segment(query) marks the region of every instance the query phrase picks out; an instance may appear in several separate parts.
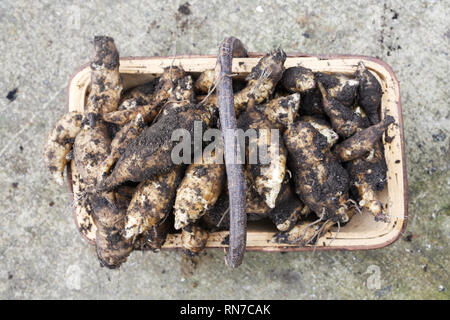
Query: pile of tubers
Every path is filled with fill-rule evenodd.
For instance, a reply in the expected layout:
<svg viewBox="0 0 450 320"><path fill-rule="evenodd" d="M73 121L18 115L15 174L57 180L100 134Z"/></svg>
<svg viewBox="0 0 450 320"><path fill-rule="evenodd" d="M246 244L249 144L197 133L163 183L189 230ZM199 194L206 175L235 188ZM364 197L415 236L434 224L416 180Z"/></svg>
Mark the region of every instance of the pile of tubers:
<svg viewBox="0 0 450 320"><path fill-rule="evenodd" d="M91 83L84 111L66 113L56 123L45 142L44 157L47 167L55 179L62 185L66 166L70 168L77 224L84 237L96 244L96 251L102 267L119 268L133 250L157 250L161 248L168 234L180 232L184 251L189 256L197 255L206 245L209 232L228 230L233 221L231 202L230 174L225 165L206 158L190 164L175 164L170 156L177 142L171 139L173 130L182 128L193 135L194 123L201 123L202 128L222 128L221 99L218 87L223 80L217 67L197 75L186 73L181 67L169 66L154 80L123 92L122 81L119 71L119 55L112 37L96 36L94 40L95 55L90 65ZM233 79L232 103L237 129L277 129L280 133L277 143L278 152L269 153L269 163L247 163L254 150L246 147L244 163L238 177L246 184L241 195L245 205L245 221L270 220L278 231L272 241L303 246L313 244L333 226L346 224L362 207L371 213L377 221L386 221L388 217L376 194L385 187L387 170L381 136L395 120L386 114L380 121L381 86L375 76L360 62L354 75L315 72L301 66L285 69L286 54L280 49L265 54L244 80ZM271 137L260 138L254 143L272 147ZM242 47L232 54L244 58L248 52Z"/></svg>

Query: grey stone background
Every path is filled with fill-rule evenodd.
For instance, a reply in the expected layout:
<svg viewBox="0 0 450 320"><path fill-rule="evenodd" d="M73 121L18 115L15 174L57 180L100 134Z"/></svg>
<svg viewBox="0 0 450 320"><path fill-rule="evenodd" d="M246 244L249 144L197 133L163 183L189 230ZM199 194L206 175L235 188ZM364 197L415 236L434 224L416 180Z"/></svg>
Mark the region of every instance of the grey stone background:
<svg viewBox="0 0 450 320"><path fill-rule="evenodd" d="M350 298L373 299L449 299L449 280L450 182L450 116L448 84L449 74L450 9L447 1L324 1L200 1L190 0L189 12L181 13L177 8L186 1L57 1L0 1L0 165L0 299L36 299L159 298L314 299ZM92 54L92 39L97 33L113 36L122 56L216 53L218 45L225 36L234 35L240 38L250 51L267 51L280 45L286 52L363 54L379 57L391 65L400 81L405 127L409 190L409 223L406 233L393 245L379 250L359 252L270 253L247 253L243 264L238 270L229 270L223 265L223 251L207 251L191 275L185 275L180 252L134 253L118 272L100 268L93 249L82 240L73 224L68 189L59 187L51 180L42 163L42 147L47 133L57 118L65 112L67 83L76 68L89 61ZM379 266L381 286L377 289L367 285L371 265ZM11 102L6 98L8 91L18 87L17 98Z"/></svg>

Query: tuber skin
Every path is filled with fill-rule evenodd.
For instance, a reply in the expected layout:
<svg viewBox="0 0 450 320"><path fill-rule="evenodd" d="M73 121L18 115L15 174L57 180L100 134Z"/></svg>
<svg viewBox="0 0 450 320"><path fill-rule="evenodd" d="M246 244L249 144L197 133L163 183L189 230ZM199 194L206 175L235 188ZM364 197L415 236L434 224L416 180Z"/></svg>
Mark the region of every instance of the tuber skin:
<svg viewBox="0 0 450 320"><path fill-rule="evenodd" d="M125 234L125 239L132 239L144 232L150 229L162 221L167 218L172 209L173 202L177 188L180 182L183 171L182 167L176 167L167 173L158 175L140 183L137 188L129 205L126 213Z"/></svg>
<svg viewBox="0 0 450 320"><path fill-rule="evenodd" d="M209 91L213 89L216 82L215 75L215 71L216 70L212 69L210 70L206 70L200 74L199 78L196 81L194 87L197 92L206 94L210 92Z"/></svg>
<svg viewBox="0 0 450 320"><path fill-rule="evenodd" d="M143 105L137 105L134 107L109 113L103 115L103 119L107 122L123 125L134 119L138 114L142 114L146 123L151 122L157 115L164 102L168 99L170 94L177 84L178 80L183 78L185 76L185 72L181 68L175 67L166 67L164 70L160 78L151 102Z"/></svg>
<svg viewBox="0 0 450 320"><path fill-rule="evenodd" d="M91 90L88 97L85 109L86 113L103 114L115 111L117 110L121 95L122 89L122 80L119 71L119 54L115 45L114 41L111 37L103 36L94 36L94 42L95 56L90 65L91 71Z"/></svg>
<svg viewBox="0 0 450 320"><path fill-rule="evenodd" d="M367 69L361 60L358 65L355 75L359 80L360 84L358 91L358 104L363 108L372 124L375 124L379 122L379 114L378 114L381 103L382 93L382 89L380 84L373 74Z"/></svg>
<svg viewBox="0 0 450 320"><path fill-rule="evenodd" d="M71 112L62 116L57 122L47 138L44 148L43 154L46 165L55 180L61 185L63 185L64 170L68 161L66 158L67 154L72 150L72 146L75 138L81 129L82 118L82 114L78 112Z"/></svg>
<svg viewBox="0 0 450 320"><path fill-rule="evenodd" d="M317 84L322 95L323 107L324 111L330 119L333 128L338 134L344 138L347 138L354 134L362 124L362 120L360 116L352 111L351 109L343 105L336 99L329 97L329 96L321 82Z"/></svg>
<svg viewBox="0 0 450 320"><path fill-rule="evenodd" d="M309 116L304 116L300 118L300 121L307 122L311 124L315 129L327 139L328 144L329 148L336 144L336 143L339 139L339 135L335 132L333 130L327 121L323 119L317 117Z"/></svg>
<svg viewBox="0 0 450 320"><path fill-rule="evenodd" d="M247 191L246 202L247 216L258 216L263 217L267 216L272 209L266 204L264 200L259 194L256 190L250 171L246 166L244 173L246 180Z"/></svg>
<svg viewBox="0 0 450 320"><path fill-rule="evenodd" d="M133 248L131 242L123 237L126 210L126 206L122 206L115 198L115 193L110 192L108 193L94 193L89 195L88 200L89 205L92 209L94 221L97 227L96 238L96 252L102 266L112 269L119 268L121 264L125 262L128 256L131 252Z"/></svg>
<svg viewBox="0 0 450 320"><path fill-rule="evenodd" d="M143 105L151 103L153 99L157 84L158 84L159 78L154 78L154 79L142 85L140 85L129 90L123 94L120 100L118 110L125 110L139 105Z"/></svg>
<svg viewBox="0 0 450 320"><path fill-rule="evenodd" d="M172 91L170 95L168 100L164 106L164 107L158 116L155 120L156 121L161 117L169 114L169 113L185 107L186 103L192 103L194 99L193 82L192 77L189 75L179 80L176 86Z"/></svg>
<svg viewBox="0 0 450 320"><path fill-rule="evenodd" d="M300 113L301 115L318 116L323 116L325 112L324 112L323 108L322 97L321 93L317 85L315 86L317 87L301 94L301 106Z"/></svg>
<svg viewBox="0 0 450 320"><path fill-rule="evenodd" d="M103 163L110 154L111 139L105 122L97 117L99 116L92 113L88 113L83 120L82 128L78 135L76 136L73 148L74 159L81 177L86 184L90 186L95 186L99 181L99 174Z"/></svg>
<svg viewBox="0 0 450 320"><path fill-rule="evenodd" d="M316 73L316 77L317 81L321 83L326 90L327 94L329 98L338 100L340 103L346 107L350 107L355 100L356 95L359 85L359 80L350 78L342 74L335 74L331 75L324 73Z"/></svg>
<svg viewBox="0 0 450 320"><path fill-rule="evenodd" d="M347 209L349 181L348 173L344 169L333 157L328 147L328 143L325 137L318 132L311 124L304 122L297 122L289 127L284 136L285 144L289 152L289 166L292 171L295 184L295 192L299 195L302 202L313 210L319 217L325 221L331 218L331 221L344 223L348 221Z"/></svg>
<svg viewBox="0 0 450 320"><path fill-rule="evenodd" d="M269 218L276 226L279 231L287 231L293 228L297 222L299 218L304 207L303 203L299 199L291 189L289 182L286 182L283 187L279 195L277 200L277 204L273 210L269 214Z"/></svg>
<svg viewBox="0 0 450 320"><path fill-rule="evenodd" d="M189 165L186 170L185 175L178 189L174 206L175 224L175 229L180 229L196 221L210 209L215 203L219 197L222 190L225 178L225 168L223 164L206 163L203 159L205 163Z"/></svg>
<svg viewBox="0 0 450 320"><path fill-rule="evenodd" d="M286 149L281 138L277 143L271 140L271 134L269 130L273 128L272 124L253 108L250 108L240 116L237 126L245 131L249 129L256 129L258 136L249 136L249 145L257 145L259 148L250 148L247 146L247 154L246 169L250 172L255 189L262 198L269 208L274 208L276 200L280 191L285 176L287 153ZM266 163L263 164L258 156L258 150L267 147L267 156ZM251 159L257 159L258 163L253 164L249 163ZM263 136L261 130L266 130L266 136Z"/></svg>
<svg viewBox="0 0 450 320"><path fill-rule="evenodd" d="M197 256L206 246L209 234L206 230L197 224L190 224L183 228L181 235L181 239L182 245L184 249L185 254L189 256Z"/></svg>
<svg viewBox="0 0 450 320"><path fill-rule="evenodd" d="M362 156L373 150L374 144L378 142L381 138L382 134L386 131L390 124L394 123L394 117L388 116L380 122L356 133L354 135L337 145L334 151L335 155L337 155L338 160L342 162L353 160Z"/></svg>
<svg viewBox="0 0 450 320"><path fill-rule="evenodd" d="M277 129L284 131L289 125L293 123L297 115L300 105L301 96L297 93L284 97L281 97L271 100L263 105L256 105L255 108L258 112L262 113L266 118L272 124L272 128Z"/></svg>
<svg viewBox="0 0 450 320"><path fill-rule="evenodd" d="M71 161L70 168L71 166L72 181L73 203L73 208L74 208L76 224L80 233L91 243L96 243L96 237L97 227L95 224L92 214L92 207L91 209L87 200L88 194L86 193L87 187L83 182L79 174L74 161Z"/></svg>
<svg viewBox="0 0 450 320"><path fill-rule="evenodd" d="M144 119L141 114L138 114L136 118L132 121L126 124L115 136L111 143L111 151L109 155L103 162L101 166L100 175L100 182L109 174L111 168L116 162L120 155L124 152L127 145L141 134L145 126Z"/></svg>
<svg viewBox="0 0 450 320"><path fill-rule="evenodd" d="M214 205L211 209L207 210L205 214L201 218L199 222L212 232L217 231L229 230L230 225L229 208L229 202L227 189L225 184L222 192Z"/></svg>
<svg viewBox="0 0 450 320"><path fill-rule="evenodd" d="M154 252L158 252L164 244L170 231L171 231L173 223L173 219L165 219L156 225L147 230L137 237L136 241L134 243L134 249L141 250L150 250Z"/></svg>
<svg viewBox="0 0 450 320"><path fill-rule="evenodd" d="M303 93L316 87L315 76L311 69L305 68L301 66L296 66L298 67L293 67L286 69L282 76L281 83L286 90L293 93Z"/></svg>

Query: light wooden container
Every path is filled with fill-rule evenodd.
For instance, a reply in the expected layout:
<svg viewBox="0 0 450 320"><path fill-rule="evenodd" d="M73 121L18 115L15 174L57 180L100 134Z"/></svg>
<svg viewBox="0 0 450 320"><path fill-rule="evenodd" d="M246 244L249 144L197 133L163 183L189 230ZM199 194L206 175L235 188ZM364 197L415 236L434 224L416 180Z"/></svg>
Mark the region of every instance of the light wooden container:
<svg viewBox="0 0 450 320"><path fill-rule="evenodd" d="M403 125L399 88L399 84L391 68L382 61L371 57L346 55L317 55L289 54L285 63L286 68L299 65L311 69L315 72L337 72L351 75L355 72L358 62L363 61L366 66L378 79L382 85L383 91L381 110L383 114L391 115L396 121L397 126L390 126L388 132L389 137L394 137L390 143L385 143L385 154L388 170L387 174L388 178L385 190L378 194L391 220L387 223L374 221L374 217L370 213L363 211L362 215L356 214L349 223L342 227L338 234L334 228L318 240L315 250L359 250L380 248L388 245L397 240L406 226L407 218L407 189L406 166ZM212 55L194 56L154 57L133 57L120 59L120 71L123 78L124 89L133 87L149 81L163 72L163 68L170 66L179 66L189 73L198 74L205 70L215 68L216 56ZM271 238L277 232L275 226L267 222L249 222L247 236L247 251L295 251L314 250L313 246L300 247L295 245L282 244L271 242ZM90 82L90 70L89 65L85 65L76 72L71 79L68 88L68 111L83 111ZM234 58L232 71L240 77L245 77L264 54L250 53L248 58ZM227 246L222 243L228 231L211 233L206 248L222 248ZM180 234L170 234L162 249L170 249L181 248ZM68 178L71 191L71 177Z"/></svg>

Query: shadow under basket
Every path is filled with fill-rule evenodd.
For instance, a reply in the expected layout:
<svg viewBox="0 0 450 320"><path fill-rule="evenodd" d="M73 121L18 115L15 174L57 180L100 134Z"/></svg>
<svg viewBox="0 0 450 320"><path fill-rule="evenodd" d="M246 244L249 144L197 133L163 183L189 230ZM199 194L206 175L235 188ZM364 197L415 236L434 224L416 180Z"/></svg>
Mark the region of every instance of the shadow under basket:
<svg viewBox="0 0 450 320"><path fill-rule="evenodd" d="M285 64L286 68L299 65L311 69L315 72L333 72L351 75L355 72L359 61L363 61L366 67L377 77L383 89L381 108L381 113L392 116L396 120L396 125L390 126L386 134L392 139L389 143L384 142L385 156L388 169L386 189L377 194L390 218L389 222L376 222L371 214L365 210L360 214L356 214L346 225L341 227L339 233L336 227L318 239L316 246L312 245L303 246L277 243L270 241L277 231L274 225L268 222L261 221L248 223L247 240L247 251L276 251L341 250L363 250L380 248L389 245L398 239L406 227L407 217L407 189L406 166L403 126L399 88L399 84L391 68L382 61L371 57L348 55L320 55L288 54ZM124 90L148 82L163 72L163 68L171 66L178 66L195 76L206 70L214 68L216 63L216 55L193 55L189 56L161 57L133 57L120 59L120 70L123 80ZM79 69L71 78L68 88L68 111L83 111L90 83L90 69L88 64ZM233 58L232 73L243 79L257 63L264 54L256 53L250 53L248 58ZM228 231L210 233L206 248L223 248L228 246L223 240L227 237ZM162 249L172 249L181 248L181 234L169 234ZM70 171L68 176L70 191L72 189Z"/></svg>

